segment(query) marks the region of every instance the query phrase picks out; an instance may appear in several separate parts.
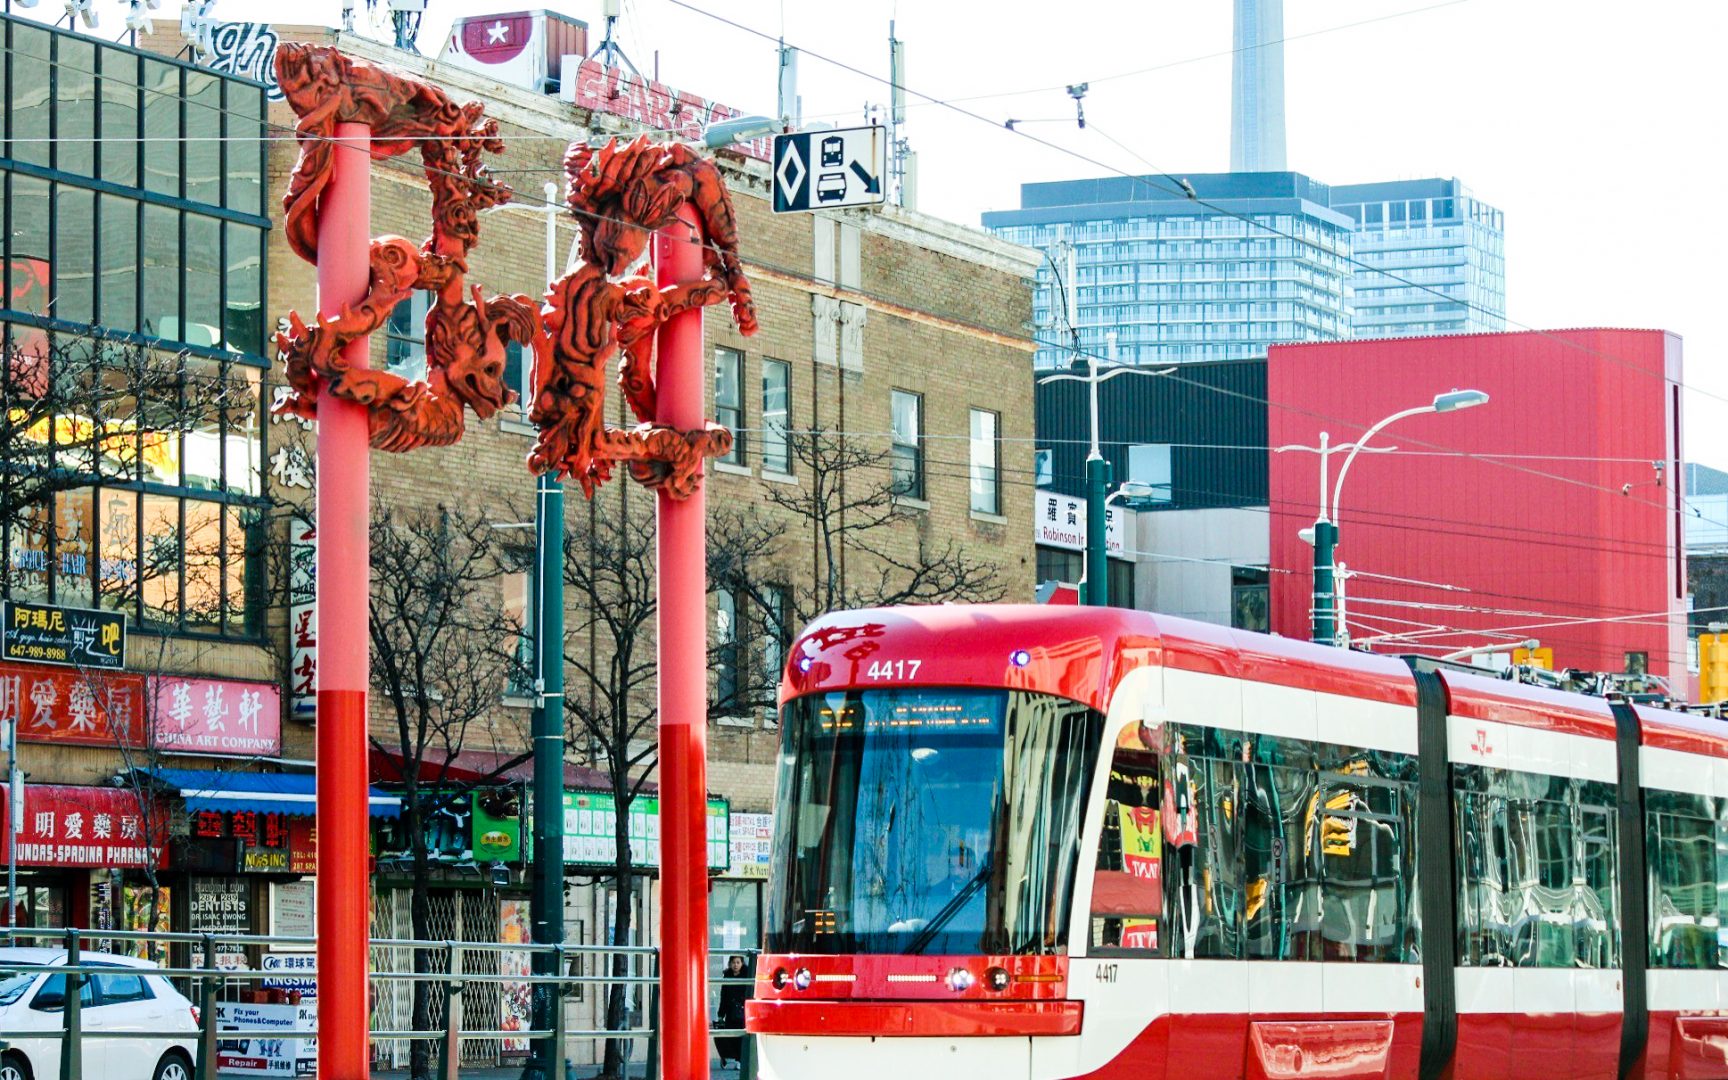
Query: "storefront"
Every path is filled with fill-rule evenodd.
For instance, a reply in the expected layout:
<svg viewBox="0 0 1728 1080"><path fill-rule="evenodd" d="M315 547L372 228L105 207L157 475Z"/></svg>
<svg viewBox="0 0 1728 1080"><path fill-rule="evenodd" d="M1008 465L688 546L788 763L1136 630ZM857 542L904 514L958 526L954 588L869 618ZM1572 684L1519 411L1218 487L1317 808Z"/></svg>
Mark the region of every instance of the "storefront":
<svg viewBox="0 0 1728 1080"><path fill-rule="evenodd" d="M17 924L45 928L75 927L88 930L146 928L154 914L159 920L172 892L161 890L167 875L167 809L150 791L127 787L24 784L22 830L13 846L7 830L0 829L0 861L14 858L18 873ZM0 788L0 821L10 814L9 794Z"/></svg>

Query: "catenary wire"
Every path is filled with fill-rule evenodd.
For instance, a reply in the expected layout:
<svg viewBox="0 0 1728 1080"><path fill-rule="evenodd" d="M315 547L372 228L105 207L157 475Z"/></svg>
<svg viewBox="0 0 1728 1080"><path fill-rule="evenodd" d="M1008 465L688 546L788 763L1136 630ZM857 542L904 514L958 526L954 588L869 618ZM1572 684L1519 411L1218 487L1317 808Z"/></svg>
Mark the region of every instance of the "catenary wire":
<svg viewBox="0 0 1728 1080"><path fill-rule="evenodd" d="M1407 439L1432 448L1451 452L1464 457L1479 457L1490 463L1534 475L1595 488L1607 492L1612 492L1612 489L1536 470L1502 461L1496 461L1492 458L1464 451L1457 451L1425 440L1415 439ZM380 160L379 164L386 168L393 168L406 174L422 176L428 171L454 176L464 179L471 179L449 171L429 167L423 163L418 164L402 160L398 156ZM1275 404L1266 399L1219 387L1212 386L1181 378L1172 373L1163 377L1174 378L1179 382L1232 396L1240 397L1270 407ZM674 3L745 31L760 36L761 32L742 25L725 18L703 10L681 0L670 0ZM1094 362L1104 359L1089 351L1081 349L1072 343L1054 343L1042 340L1034 335L1032 339L1035 343L1055 348L1067 348L1079 355L1083 355ZM777 267L759 258L744 259L747 264L752 263L777 272L799 277L814 283L820 283L812 276L804 275L790 268ZM1287 404L1279 403L1276 406L1287 410L1305 414L1315 418L1332 421L1349 426L1366 427L1357 422L1335 417L1329 417L1307 410L1297 409ZM262 126L292 133L295 137L308 140L319 139L332 142L342 142L332 137L302 135L297 130L286 125L275 124L267 120L260 121ZM520 205L534 205L542 207L558 206L561 204L514 191L512 199ZM1045 140L1039 140L1032 136L1027 136L1035 140L1103 167L1109 167L1091 159ZM172 97L179 101L181 96L172 92L139 85L138 89L148 92L153 92L166 97ZM696 243L708 248L718 251L718 246L702 241L674 237L676 242ZM1218 207L1218 212L1261 227L1250 219ZM202 106L208 109L220 111L221 106L186 98L189 103ZM844 67L848 65L813 52L809 54L821 60ZM1672 509L1665 504L1654 502L1650 500L1638 499L1637 501L1666 510ZM1636 370L1644 370L1612 357L1602 354L1603 358L1611 360ZM74 67L70 69L96 77L100 77L98 73ZM904 89L934 102L941 102L920 92L905 88ZM961 113L980 119L985 119L968 110L958 109ZM632 222L618 220L617 223L636 228L642 227ZM1704 519L1714 524L1728 526L1728 524L1710 519ZM859 71L859 73L881 81L880 77ZM1279 235L1286 235L1275 229L1268 228ZM860 290L851 290L864 295L871 295ZM584 215L591 217L600 217L600 215ZM1004 331L991 331L999 333L1007 333ZM980 329L991 329L985 326ZM1696 516L1703 518L1701 513ZM1129 177L1133 179L1145 179Z"/></svg>
<svg viewBox="0 0 1728 1080"><path fill-rule="evenodd" d="M1016 128L1004 130L1063 154L1164 193L1181 197L1221 216L1229 217L1293 242L1300 242L1300 238L1270 225L1193 195L1174 175L1147 162L1152 171L1175 185L1171 187L1154 184L1150 178L1132 174L1070 147ZM886 84L994 128L1004 128L1002 124L975 111L876 74L808 48L798 47L801 53L873 81ZM1504 319L1514 326L1647 375L1657 375L1649 370L1558 336L1555 332L1538 329L1466 300L1465 304L1485 314ZM672 4L757 37L774 40L772 35L684 0L668 0ZM1370 266L1351 256L1339 256L1353 266L1385 277L1402 285L1438 296L1450 302L1459 302L1457 298L1400 277L1382 268ZM1728 397L1672 379L1663 373L1657 376L1665 382L1728 404Z"/></svg>

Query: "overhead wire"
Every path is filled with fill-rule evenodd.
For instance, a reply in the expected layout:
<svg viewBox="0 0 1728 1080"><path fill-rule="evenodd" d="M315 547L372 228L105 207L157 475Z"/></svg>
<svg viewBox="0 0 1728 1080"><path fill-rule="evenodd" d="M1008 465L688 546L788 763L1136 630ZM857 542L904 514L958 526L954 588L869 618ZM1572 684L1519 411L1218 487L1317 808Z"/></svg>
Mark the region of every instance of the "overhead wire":
<svg viewBox="0 0 1728 1080"><path fill-rule="evenodd" d="M1299 237L1261 221L1199 197L1192 188L1166 170L1145 162L1157 175L1176 185L1168 187L1153 183L1151 178L1130 173L1070 147L1019 129L1007 129L998 121L946 99L937 97L803 46L794 46L803 54L919 98L995 128L999 128L1097 168L1105 169L1123 178L1184 199L1215 213L1294 242L1301 242ZM1512 325L1641 373L1658 377L1665 382L1728 404L1728 397L1680 381L1560 337L1554 333L1524 324L1466 299L1466 304L1481 312L1504 318ZM684 0L667 0L672 4L756 37L773 40L772 35ZM1362 262L1351 256L1339 256L1360 269L1382 275L1400 284L1439 296L1450 302L1460 302L1457 298ZM1096 131L1096 123L1088 126Z"/></svg>

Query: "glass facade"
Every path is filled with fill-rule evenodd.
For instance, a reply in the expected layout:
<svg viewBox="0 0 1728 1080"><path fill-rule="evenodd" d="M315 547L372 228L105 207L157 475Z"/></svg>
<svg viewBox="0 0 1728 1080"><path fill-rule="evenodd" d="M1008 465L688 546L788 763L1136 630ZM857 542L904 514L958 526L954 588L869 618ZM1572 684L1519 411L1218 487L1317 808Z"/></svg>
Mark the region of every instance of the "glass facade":
<svg viewBox="0 0 1728 1080"><path fill-rule="evenodd" d="M262 560L265 342L264 87L106 42L7 17L0 20L0 72L8 91L0 175L6 293L0 300L0 333L6 362L0 376L6 409L0 476L6 491L4 589L9 596L125 611L134 624L177 632L253 638L263 631Z"/></svg>
<svg viewBox="0 0 1728 1080"><path fill-rule="evenodd" d="M1107 333L1116 332L1118 360L1137 365L1262 358L1271 344L1504 330L1505 294L1502 212L1475 199L1458 180L1428 180L1331 187L1297 173L1190 174L1198 202L1161 177L1122 178L1023 185L1021 210L985 213L983 224L1002 238L1047 252L1034 286L1034 320L1041 341L1033 362L1039 370L1055 369L1071 361L1063 288L1073 287L1078 346L1099 356L1107 353ZM1065 245L1073 245L1076 282L1068 283Z"/></svg>
<svg viewBox="0 0 1728 1080"><path fill-rule="evenodd" d="M1504 331L1505 325L1504 222L1502 212L1477 199L1455 178L1333 187L1333 207L1356 221L1355 256L1360 264L1352 277L1354 335L1358 337L1390 337Z"/></svg>
<svg viewBox="0 0 1728 1080"><path fill-rule="evenodd" d="M1115 331L1119 362L1143 364L1259 358L1275 343L1336 340L1350 336L1348 297L1352 235L1350 220L1328 209L1326 187L1296 173L1192 175L1199 197L1229 213L1207 210L1158 177L1023 185L1023 210L986 213L983 223L1002 238L1053 254L1039 269L1034 292L1034 321L1041 341L1033 362L1042 371L1069 363L1061 279L1066 272L1065 254L1055 254L1062 243L1075 245L1075 304L1079 348L1101 356L1107 353L1107 333Z"/></svg>

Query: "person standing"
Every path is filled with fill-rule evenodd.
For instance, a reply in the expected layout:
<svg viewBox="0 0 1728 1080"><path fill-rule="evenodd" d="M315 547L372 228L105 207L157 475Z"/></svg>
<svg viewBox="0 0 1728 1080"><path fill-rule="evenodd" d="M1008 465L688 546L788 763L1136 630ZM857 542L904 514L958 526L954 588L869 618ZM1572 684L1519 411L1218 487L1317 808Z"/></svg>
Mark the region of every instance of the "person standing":
<svg viewBox="0 0 1728 1080"><path fill-rule="evenodd" d="M751 985L744 983L727 983L720 987L719 1010L715 1025L717 1029L742 1029L745 1022L745 1003L751 996ZM730 1061L741 1063L742 1036L734 1035L717 1035L714 1040L723 1067ZM723 977L728 980L749 978L750 970L743 956L733 955L728 959Z"/></svg>

